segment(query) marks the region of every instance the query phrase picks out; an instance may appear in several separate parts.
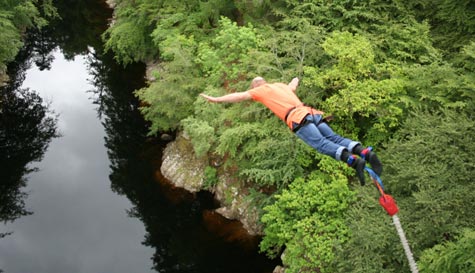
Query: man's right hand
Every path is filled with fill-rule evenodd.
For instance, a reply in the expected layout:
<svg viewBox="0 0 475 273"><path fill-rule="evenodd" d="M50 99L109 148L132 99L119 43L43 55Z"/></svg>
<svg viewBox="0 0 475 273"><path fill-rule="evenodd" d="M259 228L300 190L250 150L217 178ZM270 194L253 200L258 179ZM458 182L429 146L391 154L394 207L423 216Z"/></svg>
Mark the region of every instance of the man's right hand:
<svg viewBox="0 0 475 273"><path fill-rule="evenodd" d="M292 90L295 94L295 92L298 86L299 82L299 78L297 77L295 77L295 79L294 77L288 85Z"/></svg>
<svg viewBox="0 0 475 273"><path fill-rule="evenodd" d="M217 102L217 99L215 97L209 96L203 93L202 93L199 95L207 100L207 101L215 103Z"/></svg>
<svg viewBox="0 0 475 273"><path fill-rule="evenodd" d="M202 93L199 95L206 99L210 102L219 103L234 103L239 102L244 100L248 100L252 98L249 92L245 91L243 92L239 92L233 93L218 97L214 97L206 95Z"/></svg>

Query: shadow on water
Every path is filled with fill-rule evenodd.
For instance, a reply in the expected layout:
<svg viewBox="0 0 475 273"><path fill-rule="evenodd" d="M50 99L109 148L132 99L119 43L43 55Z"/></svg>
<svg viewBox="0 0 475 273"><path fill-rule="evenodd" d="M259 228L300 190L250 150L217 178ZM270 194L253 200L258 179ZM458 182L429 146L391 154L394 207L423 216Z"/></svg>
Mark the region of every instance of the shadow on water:
<svg viewBox="0 0 475 273"><path fill-rule="evenodd" d="M28 195L23 189L27 183L27 175L38 170L29 166L31 163L41 161L52 139L59 136L57 129L57 116L49 107L48 103L44 101L36 91L21 87L27 70L31 67L31 63L35 62L40 66L48 65L51 60L44 60L36 51L36 47L27 41L18 54L15 61L9 64L7 72L10 80L8 85L0 87L0 222L12 222L20 217L33 214L25 209L25 200ZM0 233L0 238L6 237L9 233Z"/></svg>
<svg viewBox="0 0 475 273"><path fill-rule="evenodd" d="M129 199L134 207L128 211L129 216L140 219L144 225L146 232L143 245L154 248L153 269L159 272L201 272L205 273L238 272L271 272L276 263L259 254L257 246L259 238L248 236L240 223L227 220L213 212L216 205L211 195L205 192L194 194L173 187L160 175L161 154L166 142L147 136L147 125L139 111L139 103L132 92L145 86L144 76L146 67L142 64L132 64L125 68L115 62L110 54L104 54L100 35L107 27L107 21L112 12L103 1L83 0L54 1L62 20L53 22L40 32L31 32L23 50L15 63L10 68L10 76L15 84L10 85L9 93L22 92L18 89L24 78L24 73L32 62L42 69L49 69L52 61L52 50L59 47L64 56L71 59L78 54L87 54L90 73L93 77L94 90L91 90L91 98L97 106L98 115L101 119L106 133L105 142L110 163L110 179L112 191ZM3 175L9 175L8 185L10 193L5 195L3 188L0 192L1 220L12 220L27 214L22 200L27 196L19 190L26 184L25 176L30 170L26 167L28 162L40 160L47 147L50 139L57 136L54 116L35 93L30 91L24 98L30 94L30 100L21 102L27 106L37 106L35 112L28 116L28 111L18 111L19 108L12 108L12 112L24 115L16 119L17 124L31 124L41 129L37 131L39 136L25 135L24 139L18 138L15 143L7 138L12 135L19 136L26 134L15 131L9 132L5 130L4 110L2 109L1 143L12 143L12 149L24 148L26 157L14 162L18 166L9 174L2 170L2 185L5 180ZM2 145L1 166L3 169L13 163L11 154ZM34 147L26 145L32 136L38 141ZM8 107L18 107L20 103Z"/></svg>
<svg viewBox="0 0 475 273"><path fill-rule="evenodd" d="M27 181L25 176L37 170L29 166L30 163L41 160L50 142L53 138L58 136L56 125L57 120L54 114L43 100L35 91L20 87L24 75L24 71L21 66L16 65L12 65L10 71L17 69L17 73L10 75L11 84L0 88L0 198L0 221L5 222L11 222L22 216L28 215L32 213L25 209L25 205L24 201L27 196L22 190L26 185ZM0 238L8 235L4 233L0 233Z"/></svg>
<svg viewBox="0 0 475 273"><path fill-rule="evenodd" d="M55 3L58 8L62 18L68 18L67 21L55 21L41 31L34 30L28 31L24 45L13 62L8 65L7 73L9 77L9 84L0 88L0 214L0 222L11 222L21 217L33 213L25 209L25 200L28 195L22 190L27 184L27 175L38 170L29 166L31 163L41 161L52 139L59 136L57 129L57 117L50 107L36 91L21 87L25 79L26 72L34 62L41 70L50 69L53 58L52 51L59 46L66 58L72 59L75 55L88 53L89 46L101 48L101 42L97 35L107 27L106 16L110 17L112 12L102 1L60 1ZM97 28L95 32L83 27L87 25ZM1 238L10 233L0 233ZM77 9L81 9L83 13L77 13ZM90 11L96 11L95 15Z"/></svg>

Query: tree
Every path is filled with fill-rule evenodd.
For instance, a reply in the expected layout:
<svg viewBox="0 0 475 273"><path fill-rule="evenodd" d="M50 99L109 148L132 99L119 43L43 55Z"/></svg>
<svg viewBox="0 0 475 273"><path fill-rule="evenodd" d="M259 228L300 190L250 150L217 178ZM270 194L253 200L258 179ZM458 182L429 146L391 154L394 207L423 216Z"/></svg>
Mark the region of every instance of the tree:
<svg viewBox="0 0 475 273"><path fill-rule="evenodd" d="M462 232L453 242L449 241L442 244L437 245L430 249L425 250L421 258L419 265L421 272L441 273L450 272L468 273L475 272L475 263L473 259L475 252L475 231L467 229Z"/></svg>
<svg viewBox="0 0 475 273"><path fill-rule="evenodd" d="M221 157L225 163L207 174L221 173L235 174L238 181L252 187L251 192L277 194L274 205L268 206L262 217L267 229L263 241L264 249L274 255L285 249L284 262L292 271L397 272L407 270L404 255L388 217L384 218L371 187L352 189L357 196L342 199L356 201L334 214L313 203L312 197L326 195L313 189L332 192L334 183L339 185L352 174L342 163L321 155L298 141L283 124L261 105L247 102L230 105L208 104L196 97L199 91L217 95L246 90L250 79L259 74L270 81L284 82L297 75L302 79L298 92L303 102L337 116L331 127L339 133L375 146L385 165L383 178L402 209L400 214L417 259L425 249L455 240L461 229L473 227L473 206L463 207L464 193L470 195L474 188L467 181L473 171L470 155L474 150L467 146L473 136L470 120L474 109L474 43L470 42L472 30L472 4L466 1L404 1L297 1L293 0L263 1L188 1L172 2L123 0L125 15L119 19L134 24L146 36L151 31L152 49L148 43L136 48L140 54L149 50L159 55L155 82L137 93L143 104L142 112L151 123L151 134L164 130L185 130L191 138L196 153L201 156ZM338 230L324 230L321 223L334 227L326 215L334 215L339 223ZM324 196L331 205L335 196ZM307 204L311 204L313 210L307 211ZM453 211L457 216L450 220Z"/></svg>
<svg viewBox="0 0 475 273"><path fill-rule="evenodd" d="M41 28L47 24L46 18L51 18L57 16L56 10L52 4L52 0L47 0L43 1L39 4L34 0L23 0L19 1L2 1L0 5L0 77L6 72L6 65L14 59L23 44L21 35L26 31L24 29L36 27Z"/></svg>
<svg viewBox="0 0 475 273"><path fill-rule="evenodd" d="M168 38L162 53L166 58L155 70L156 81L152 82L149 86L135 92L143 104L141 111L147 121L151 121L150 134L154 134L159 131L168 131L177 129L181 123L179 122L191 114L193 102L196 98L197 94L201 91L204 83L201 73L196 64L195 59L197 52L197 44L193 37L187 37L180 35Z"/></svg>
<svg viewBox="0 0 475 273"><path fill-rule="evenodd" d="M404 5L411 8L419 21L427 21L430 26L431 35L436 46L445 52L449 59L463 47L471 42L475 33L475 7L472 1L462 0L437 0L435 1L421 0L415 1L402 1Z"/></svg>
<svg viewBox="0 0 475 273"><path fill-rule="evenodd" d="M474 149L470 144L475 133L470 116L453 110L444 109L414 110L388 145L381 158L386 163L382 178L385 184L387 192L391 193L397 202L400 209L398 213L417 261L422 252L446 241L453 241L463 229L475 226L473 206L467 200L474 198L474 187L471 178L475 165L471 159ZM377 203L374 189L365 189L373 191L372 195L362 191L355 206L351 207L347 215L347 222L352 233L348 242L344 247L337 260L341 267L341 271L364 272L400 272L408 269L399 240L389 220Z"/></svg>
<svg viewBox="0 0 475 273"><path fill-rule="evenodd" d="M347 179L341 175L328 175L315 172L308 179L298 178L285 190L275 196L275 203L264 208L266 214L262 217L262 221L265 225L264 231L266 235L261 243L261 249L273 258L284 248L283 260L287 272L335 272L332 263L335 258L335 248L345 243L348 239L349 230L344 221L344 213L350 205L354 197L347 185Z"/></svg>
<svg viewBox="0 0 475 273"><path fill-rule="evenodd" d="M399 124L403 109L399 102L400 98L405 92L403 83L395 74L393 66L376 63L374 50L369 40L364 36L347 32L332 32L321 45L329 57L325 66L318 69L314 67L306 67L305 74L309 79L303 83L325 95L325 101L320 103L317 107L338 116L337 124L333 124L335 128L342 128L348 134L352 134L355 139L361 139L364 143L379 144L386 140Z"/></svg>

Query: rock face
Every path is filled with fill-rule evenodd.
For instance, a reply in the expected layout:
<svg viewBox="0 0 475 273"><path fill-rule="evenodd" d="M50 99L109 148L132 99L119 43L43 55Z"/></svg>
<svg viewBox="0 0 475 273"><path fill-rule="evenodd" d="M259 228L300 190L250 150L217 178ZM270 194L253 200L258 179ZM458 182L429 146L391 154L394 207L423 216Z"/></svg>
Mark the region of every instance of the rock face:
<svg viewBox="0 0 475 273"><path fill-rule="evenodd" d="M0 87L2 87L6 85L7 85L9 79L7 74L6 76L6 72L0 69Z"/></svg>
<svg viewBox="0 0 475 273"><path fill-rule="evenodd" d="M163 153L161 172L163 176L176 186L187 190L191 192L197 192L203 189L205 178L204 171L208 164L208 158L196 158L191 142L183 134L179 134L176 139L168 144ZM259 222L259 216L257 210L251 203L246 194L247 190L240 181L221 171L223 174L218 176L219 183L210 190L221 205L222 206L215 211L230 220L239 220L250 235L258 235L262 234L262 228Z"/></svg>
<svg viewBox="0 0 475 273"><path fill-rule="evenodd" d="M239 220L250 235L262 235L262 228L259 222L259 215L256 208L252 204L250 200L246 194L247 190L240 182L227 175L219 175L219 182L212 191L214 194L216 199L219 200L222 206L215 211L229 219L234 219Z"/></svg>
<svg viewBox="0 0 475 273"><path fill-rule="evenodd" d="M198 160L194 155L191 144L183 135L179 135L175 141L169 143L163 152L163 156L161 170L162 175L178 187L183 188L192 193L200 191L203 187L204 177L203 173L206 166L206 162L202 160Z"/></svg>
<svg viewBox="0 0 475 273"><path fill-rule="evenodd" d="M106 0L105 2L110 6L108 7L115 8L116 4L116 1L114 0Z"/></svg>

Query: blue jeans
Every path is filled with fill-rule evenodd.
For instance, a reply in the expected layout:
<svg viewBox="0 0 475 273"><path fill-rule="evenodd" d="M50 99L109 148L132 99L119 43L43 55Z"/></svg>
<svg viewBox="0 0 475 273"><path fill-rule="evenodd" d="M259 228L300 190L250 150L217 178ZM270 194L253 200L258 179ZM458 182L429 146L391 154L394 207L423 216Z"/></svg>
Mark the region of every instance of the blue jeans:
<svg viewBox="0 0 475 273"><path fill-rule="evenodd" d="M324 122L321 122L322 116L318 114L312 115L307 115L303 122L308 122L306 124L295 132L297 136L320 153L333 157L337 160L341 160L341 154L346 148L350 153L354 147L361 143L343 137L334 133L332 129ZM294 123L294 129L298 124Z"/></svg>

